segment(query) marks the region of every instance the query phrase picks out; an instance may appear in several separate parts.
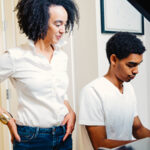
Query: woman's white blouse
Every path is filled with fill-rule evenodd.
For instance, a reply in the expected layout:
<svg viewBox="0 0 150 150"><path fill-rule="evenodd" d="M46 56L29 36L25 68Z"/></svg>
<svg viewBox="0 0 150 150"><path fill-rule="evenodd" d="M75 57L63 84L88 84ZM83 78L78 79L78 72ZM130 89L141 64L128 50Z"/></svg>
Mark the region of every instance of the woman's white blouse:
<svg viewBox="0 0 150 150"><path fill-rule="evenodd" d="M55 48L51 62L49 62L47 58L41 54L40 54L35 51L35 47L32 41L27 42L29 43L19 46L21 47L14 48L4 52L0 57L0 82L9 77L16 90L18 95L18 103L17 116L16 120L19 125L31 126L44 127L50 127L60 125L68 111L67 107L64 104L64 102L67 98L66 93L68 85L68 77L66 72L67 68L67 56L64 51L62 51L57 45Z"/></svg>

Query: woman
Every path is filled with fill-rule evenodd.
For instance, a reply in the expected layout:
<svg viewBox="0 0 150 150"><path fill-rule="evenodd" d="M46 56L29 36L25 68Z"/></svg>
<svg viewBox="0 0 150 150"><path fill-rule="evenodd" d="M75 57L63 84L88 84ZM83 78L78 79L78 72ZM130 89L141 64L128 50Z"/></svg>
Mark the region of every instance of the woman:
<svg viewBox="0 0 150 150"><path fill-rule="evenodd" d="M66 72L67 56L61 49L60 40L65 32L69 30L73 30L74 22L78 23L79 17L77 7L73 0L20 0L16 7L18 21L21 31L26 34L29 40L28 43L4 52L4 54L0 56L0 82L9 77L18 94L18 103L17 116L16 120L7 112L4 109L0 108L0 119L3 123L7 124L12 137L13 147L14 150L65 150L72 150L72 141L71 134L74 128L75 120L75 114L68 102L67 99L66 93L68 85L68 78Z"/></svg>

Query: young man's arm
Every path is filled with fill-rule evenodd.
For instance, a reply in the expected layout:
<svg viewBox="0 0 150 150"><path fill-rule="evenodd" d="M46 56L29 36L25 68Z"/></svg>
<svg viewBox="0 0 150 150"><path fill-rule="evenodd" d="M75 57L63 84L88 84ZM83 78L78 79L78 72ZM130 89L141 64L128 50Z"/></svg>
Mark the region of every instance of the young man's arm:
<svg viewBox="0 0 150 150"><path fill-rule="evenodd" d="M107 139L107 138L105 126L86 126L86 128L88 132L91 142L94 148L94 150L97 150L98 148L99 147L112 148L120 146L134 141L136 140L126 141L113 140Z"/></svg>
<svg viewBox="0 0 150 150"><path fill-rule="evenodd" d="M145 138L146 137L150 137L150 130L144 127L141 122L138 116L137 115L134 119L133 128L133 136L137 139Z"/></svg>

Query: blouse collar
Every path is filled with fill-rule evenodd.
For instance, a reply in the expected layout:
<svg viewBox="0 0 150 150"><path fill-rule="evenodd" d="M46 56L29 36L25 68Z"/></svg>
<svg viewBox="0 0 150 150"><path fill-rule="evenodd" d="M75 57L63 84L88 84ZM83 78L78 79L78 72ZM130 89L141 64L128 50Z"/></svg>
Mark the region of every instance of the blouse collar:
<svg viewBox="0 0 150 150"><path fill-rule="evenodd" d="M63 40L59 40L59 42L58 43L53 45L54 49L55 50L59 50L63 48L67 43L67 41ZM34 41L33 40L29 40L29 44L34 50L35 48Z"/></svg>

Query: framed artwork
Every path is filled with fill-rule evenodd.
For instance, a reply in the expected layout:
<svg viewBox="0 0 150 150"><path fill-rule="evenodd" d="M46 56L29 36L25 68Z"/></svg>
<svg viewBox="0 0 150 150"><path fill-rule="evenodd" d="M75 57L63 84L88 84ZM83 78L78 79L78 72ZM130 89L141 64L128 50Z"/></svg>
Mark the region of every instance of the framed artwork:
<svg viewBox="0 0 150 150"><path fill-rule="evenodd" d="M144 18L140 12L135 8L126 0L100 0L101 10L101 32L104 33L115 33L121 31L125 31L130 32L141 35L144 35Z"/></svg>

